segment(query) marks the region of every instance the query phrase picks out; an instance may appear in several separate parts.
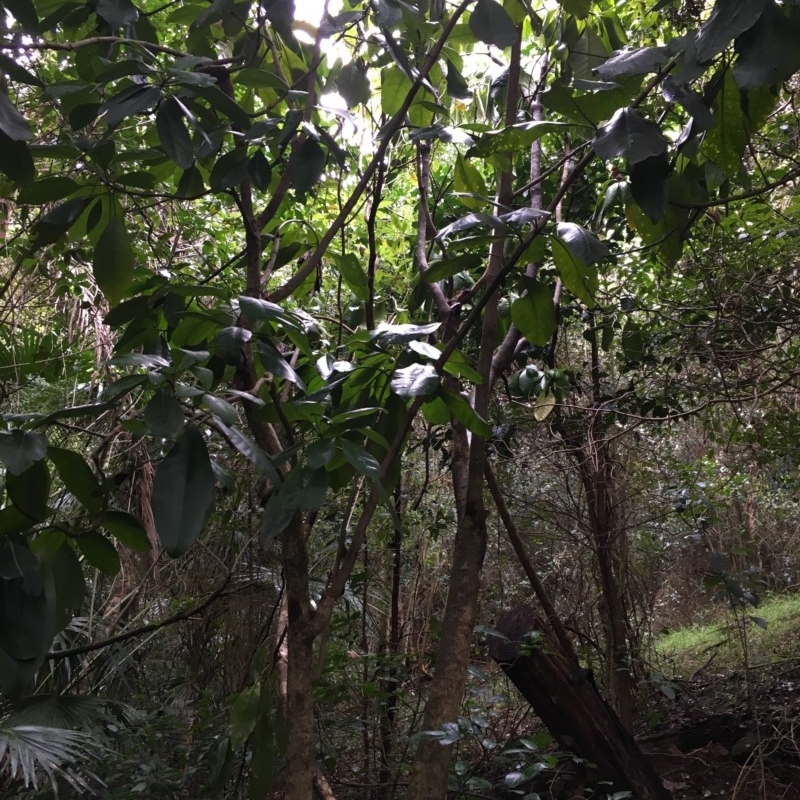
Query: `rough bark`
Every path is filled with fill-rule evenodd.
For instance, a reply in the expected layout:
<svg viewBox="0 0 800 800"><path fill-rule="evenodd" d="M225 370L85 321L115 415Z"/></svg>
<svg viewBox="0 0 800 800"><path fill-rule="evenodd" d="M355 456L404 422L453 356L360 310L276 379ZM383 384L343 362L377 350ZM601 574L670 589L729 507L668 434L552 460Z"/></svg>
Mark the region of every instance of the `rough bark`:
<svg viewBox="0 0 800 800"><path fill-rule="evenodd" d="M524 608L507 613L495 626L508 639L496 640L491 649L491 654L522 694L562 747L596 766L595 776L598 780L610 782L617 791L629 790L637 800L671 800L671 794L663 786L649 761L645 758L631 734L622 724L597 690L590 671L574 669L558 652L558 644L547 631L546 624ZM539 630L540 638L526 642L526 633Z"/></svg>

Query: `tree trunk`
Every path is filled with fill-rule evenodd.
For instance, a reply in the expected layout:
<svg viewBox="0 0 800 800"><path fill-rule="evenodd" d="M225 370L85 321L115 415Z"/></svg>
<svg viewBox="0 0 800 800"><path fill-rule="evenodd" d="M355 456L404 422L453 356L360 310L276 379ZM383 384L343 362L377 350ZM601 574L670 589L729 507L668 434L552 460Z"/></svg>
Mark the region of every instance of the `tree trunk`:
<svg viewBox="0 0 800 800"><path fill-rule="evenodd" d="M671 800L671 794L664 788L650 763L641 752L629 731L623 726L596 689L590 670L576 670L560 655L558 643L547 631L546 624L526 609L518 609L507 613L495 626L507 639L495 641L491 648L491 654L529 703L562 748L596 765L596 779L610 782L617 791L630 790L637 800ZM541 638L529 643L523 640L527 632L541 631Z"/></svg>

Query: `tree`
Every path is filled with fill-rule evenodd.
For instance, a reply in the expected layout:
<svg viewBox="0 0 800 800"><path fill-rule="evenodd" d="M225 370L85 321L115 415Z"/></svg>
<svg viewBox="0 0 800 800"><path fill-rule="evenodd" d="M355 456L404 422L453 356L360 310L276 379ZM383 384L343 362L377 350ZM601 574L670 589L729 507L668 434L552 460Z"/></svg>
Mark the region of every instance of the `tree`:
<svg viewBox="0 0 800 800"><path fill-rule="evenodd" d="M791 216L790 187L799 174L778 132L790 115L800 22L795 6L720 0L705 16L570 1L550 11L519 0L408 4L383 0L327 13L309 40L294 22L294 2L141 3L107 0L88 5L18 0L6 3L1 63L9 90L0 94L0 159L7 213L3 297L17 299L31 285L82 296L82 309L101 313L114 354L102 353L85 397L6 421L0 452L6 471L6 505L0 512L3 572L2 690L11 696L27 693L58 632L83 600L82 564L116 574L122 547L151 551L155 542L175 559L192 550L213 514L215 494L234 483L226 453L238 453L263 502L260 541L281 554L286 669L281 683L287 732L283 789L289 799L311 797L314 772L314 687L324 662L334 614L381 514L399 530L403 505L397 490L414 426L450 427L453 504L457 520L440 641L422 728L432 732L458 717L476 621L486 541L485 475L492 414L506 414L502 382L510 382L523 412L549 424L570 450L587 497L606 607L607 687L615 709L629 724L631 681L620 563L623 530L614 517L609 425L623 412L650 419L664 416L636 386L650 328L625 302L628 290L677 268L687 241L714 227L714 210L768 195ZM446 793L450 750L433 737L418 745L407 796L438 799ZM114 494L122 451L140 440L156 471L132 513ZM564 317L571 314L590 342L589 375L560 364ZM320 593L311 597L311 548L330 514L338 533ZM252 782L262 792L272 776L255 766ZM256 766L274 744L254 738ZM634 387L619 400L622 376L634 376ZM334 90L347 109L326 106ZM381 215L397 208L396 229ZM643 261L641 284L631 264Z"/></svg>

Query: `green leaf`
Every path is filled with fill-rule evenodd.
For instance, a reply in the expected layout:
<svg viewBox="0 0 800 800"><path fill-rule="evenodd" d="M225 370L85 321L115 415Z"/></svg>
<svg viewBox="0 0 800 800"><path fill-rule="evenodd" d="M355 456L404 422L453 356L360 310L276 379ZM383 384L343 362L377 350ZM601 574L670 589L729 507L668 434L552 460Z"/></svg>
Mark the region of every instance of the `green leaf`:
<svg viewBox="0 0 800 800"><path fill-rule="evenodd" d="M380 346L404 344L415 339L425 338L438 330L442 323L430 323L422 325L418 325L406 323L400 324L393 324L381 323L376 330L371 332L371 336Z"/></svg>
<svg viewBox="0 0 800 800"><path fill-rule="evenodd" d="M501 4L493 0L478 0L469 19L469 27L476 39L485 43L495 45L502 49L509 47L514 44L518 37L517 29L512 20Z"/></svg>
<svg viewBox="0 0 800 800"><path fill-rule="evenodd" d="M117 29L135 23L139 17L139 12L135 5L129 0L98 0L95 10L96 14L106 21L110 25L112 29Z"/></svg>
<svg viewBox="0 0 800 800"><path fill-rule="evenodd" d="M80 562L74 548L64 541L53 554L45 553L40 556L40 561L42 568L51 572L55 597L55 632L62 631L71 620L74 613L80 610L86 591L86 584Z"/></svg>
<svg viewBox="0 0 800 800"><path fill-rule="evenodd" d="M18 474L9 472L6 477L6 488L9 498L18 510L35 522L41 522L47 517L50 483L50 474L44 459L35 462L24 471Z"/></svg>
<svg viewBox="0 0 800 800"><path fill-rule="evenodd" d="M555 121L527 121L508 126L497 131L491 131L484 134L477 145L469 151L468 155L485 158L490 155L510 151L519 151L529 147L534 142L551 133L564 132L570 127L568 124Z"/></svg>
<svg viewBox="0 0 800 800"><path fill-rule="evenodd" d="M190 168L194 161L194 149L191 139L184 122L183 106L173 97L169 97L161 102L156 117L157 129L161 146L169 157L182 169L186 170Z"/></svg>
<svg viewBox="0 0 800 800"><path fill-rule="evenodd" d="M95 247L93 263L93 273L98 286L112 307L117 305L130 287L134 269L134 254L128 233L120 216L114 215L110 219Z"/></svg>
<svg viewBox="0 0 800 800"><path fill-rule="evenodd" d="M668 205L668 179L671 169L669 161L665 154L646 159L631 166L629 171L631 195L638 205L655 224L665 216Z"/></svg>
<svg viewBox="0 0 800 800"><path fill-rule="evenodd" d="M563 242L555 237L552 241L553 259L565 286L569 291L589 307L593 307L595 303L595 295L599 287L599 280L596 269L574 254L572 250Z"/></svg>
<svg viewBox="0 0 800 800"><path fill-rule="evenodd" d="M599 157L607 160L621 156L631 165L651 157L662 155L667 151L667 142L657 124L644 118L637 110L629 107L617 110L611 120L600 128L592 141L592 146Z"/></svg>
<svg viewBox="0 0 800 800"><path fill-rule="evenodd" d="M556 329L557 325L556 311L551 290L543 282L527 280L526 284L527 290L526 294L514 301L511 306L511 318L514 323L528 341L534 345L542 346L548 343Z"/></svg>
<svg viewBox="0 0 800 800"><path fill-rule="evenodd" d="M304 382L286 359L271 345L263 341L258 341L257 346L260 359L266 371L270 372L274 376L283 378L297 385L304 392L306 387Z"/></svg>
<svg viewBox="0 0 800 800"><path fill-rule="evenodd" d="M594 263L608 257L608 249L597 237L594 233L574 223L559 223L556 228L557 235L567 247L575 257L588 264Z"/></svg>
<svg viewBox="0 0 800 800"><path fill-rule="evenodd" d="M269 457L260 446L235 427L228 427L224 422L220 424L220 429L233 447L258 468L262 477L266 478L275 485L279 484L281 479Z"/></svg>
<svg viewBox="0 0 800 800"><path fill-rule="evenodd" d="M692 117L695 128L698 132L712 127L715 123L713 115L700 95L675 81L671 77L667 77L662 84L662 93L667 102L680 104L688 114Z"/></svg>
<svg viewBox="0 0 800 800"><path fill-rule="evenodd" d="M621 344L626 361L631 364L636 364L642 361L645 349L644 338L641 326L634 320L628 319L623 329L621 337Z"/></svg>
<svg viewBox="0 0 800 800"><path fill-rule="evenodd" d="M752 27L760 17L766 0L717 0L713 9L706 23L702 26L695 39L696 56L698 63L704 63L709 61L724 50L732 40Z"/></svg>
<svg viewBox="0 0 800 800"><path fill-rule="evenodd" d="M400 397L406 398L420 396L430 396L436 393L440 384L440 378L434 364L413 364L407 367L395 370L391 379L391 390Z"/></svg>
<svg viewBox="0 0 800 800"><path fill-rule="evenodd" d="M108 538L97 532L94 532L77 538L76 542L87 563L104 573L111 576L118 574L121 568L119 555L113 544Z"/></svg>
<svg viewBox="0 0 800 800"><path fill-rule="evenodd" d="M313 138L306 138L297 152L297 157L292 159L289 166L289 175L291 186L302 203L307 192L317 184L323 175L327 159L326 151Z"/></svg>
<svg viewBox="0 0 800 800"><path fill-rule="evenodd" d="M186 552L199 536L211 512L214 498L214 476L203 435L196 428L188 428L180 437L159 466L155 476L151 503L156 530L169 556L176 557Z"/></svg>
<svg viewBox="0 0 800 800"><path fill-rule="evenodd" d="M490 438L492 434L492 427L478 415L468 400L464 396L442 386L440 396L454 417L472 433L485 438Z"/></svg>
<svg viewBox="0 0 800 800"><path fill-rule="evenodd" d="M222 113L243 130L249 129L251 125L251 119L246 111L216 85L202 86L193 87L193 92L208 101L214 108Z"/></svg>
<svg viewBox="0 0 800 800"><path fill-rule="evenodd" d="M110 129L116 128L125 118L141 113L148 112L154 107L161 97L161 92L159 88L154 86L142 86L138 84L123 90L102 104L98 112L98 117L103 118Z"/></svg>
<svg viewBox="0 0 800 800"><path fill-rule="evenodd" d="M25 28L28 33L39 33L39 21L37 13L32 0L3 0L2 4L21 25Z"/></svg>
<svg viewBox="0 0 800 800"><path fill-rule="evenodd" d="M17 201L21 204L39 205L64 199L79 189L79 185L71 178L66 176L51 176L40 179L18 192Z"/></svg>
<svg viewBox="0 0 800 800"><path fill-rule="evenodd" d="M359 300L365 301L369 295L369 290L366 273L362 266L359 257L354 253L350 252L343 255L335 254L332 258L342 278L348 287Z"/></svg>
<svg viewBox="0 0 800 800"><path fill-rule="evenodd" d="M375 482L380 481L380 464L376 458L370 453L347 439L342 438L339 442L343 453L349 464L360 474Z"/></svg>
<svg viewBox="0 0 800 800"><path fill-rule="evenodd" d="M236 408L225 400L212 394L207 393L202 396L202 404L210 411L218 417L227 425L233 425L238 419L238 412Z"/></svg>
<svg viewBox="0 0 800 800"><path fill-rule="evenodd" d="M138 552L144 552L150 549L150 543L144 526L140 520L132 514L116 509L109 509L102 517L101 526L116 539L131 550Z"/></svg>
<svg viewBox="0 0 800 800"><path fill-rule="evenodd" d="M742 94L731 69L727 69L716 101L715 118L716 124L707 132L701 148L702 153L724 171L725 176L734 177L742 167L742 155L747 145L748 138L745 114L742 107Z"/></svg>
<svg viewBox="0 0 800 800"><path fill-rule="evenodd" d="M483 266L484 260L478 253L465 253L456 256L438 261L436 260L429 262L429 268L424 275L424 280L429 283L432 283L452 277L461 272L468 272Z"/></svg>
<svg viewBox="0 0 800 800"><path fill-rule="evenodd" d="M255 188L263 192L268 190L272 179L272 172L268 161L262 150L258 148L250 158L248 162L247 172L252 183Z"/></svg>
<svg viewBox="0 0 800 800"><path fill-rule="evenodd" d="M394 115L401 107L413 85L403 70L393 64L381 69L381 109L384 114L390 117Z"/></svg>
<svg viewBox="0 0 800 800"><path fill-rule="evenodd" d="M0 131L0 171L18 185L28 185L35 179L36 169L29 149L24 142L13 140Z"/></svg>
<svg viewBox="0 0 800 800"><path fill-rule="evenodd" d="M48 447L47 441L44 435L40 433L26 432L16 429L9 432L0 432L0 461L4 464L11 475L19 475L46 456Z"/></svg>
<svg viewBox="0 0 800 800"><path fill-rule="evenodd" d="M595 72L604 80L609 81L622 76L639 75L654 72L668 62L672 56L670 49L664 45L660 47L644 47L619 51L612 54L605 63L595 68Z"/></svg>
<svg viewBox="0 0 800 800"><path fill-rule="evenodd" d="M150 400L144 410L144 419L152 436L157 439L172 439L179 435L183 429L185 423L183 408L172 393L163 389L159 389Z"/></svg>
<svg viewBox="0 0 800 800"><path fill-rule="evenodd" d="M336 81L336 86L339 93L345 101L348 109L361 104L367 105L371 97L371 85L365 69L355 61L351 61L343 66Z"/></svg>
<svg viewBox="0 0 800 800"><path fill-rule="evenodd" d="M80 454L75 451L50 445L47 452L48 458L54 465L63 484L86 509L93 513L99 512L103 504L103 490L99 480L91 468Z"/></svg>
<svg viewBox="0 0 800 800"><path fill-rule="evenodd" d="M0 72L7 74L12 80L36 86L43 87L44 85L37 75L30 72L19 64L12 58L4 54L0 53Z"/></svg>
<svg viewBox="0 0 800 800"><path fill-rule="evenodd" d="M41 247L57 242L75 223L81 215L89 202L88 198L82 197L68 200L47 212L33 228L33 240L30 250L35 251Z"/></svg>
<svg viewBox="0 0 800 800"><path fill-rule="evenodd" d="M733 70L733 74L739 87L744 90L749 90L764 86L771 86L781 83L800 69L800 24L790 19L782 8L771 0L766 0L762 15L753 27L738 38L736 42L738 57Z"/></svg>
<svg viewBox="0 0 800 800"><path fill-rule="evenodd" d="M447 59L447 73L446 80L447 92L452 98L459 99L467 99L472 97L472 92L462 74L450 59Z"/></svg>
<svg viewBox="0 0 800 800"><path fill-rule="evenodd" d="M248 329L236 326L229 326L220 330L216 339L216 355L228 364L238 364L242 358L242 350L252 337L252 332Z"/></svg>
<svg viewBox="0 0 800 800"><path fill-rule="evenodd" d="M486 183L480 170L458 153L454 167L453 180L453 186L455 191L461 194L459 201L466 207L475 210L485 205L488 192ZM426 275L428 281L437 280Z"/></svg>
<svg viewBox="0 0 800 800"><path fill-rule="evenodd" d="M209 177L209 184L213 192L220 192L236 188L248 178L248 165L247 152L245 148L237 148L219 157L214 165Z"/></svg>
<svg viewBox="0 0 800 800"><path fill-rule="evenodd" d="M29 141L32 137L32 133L29 125L27 121L11 102L6 94L0 89L0 130L13 141Z"/></svg>

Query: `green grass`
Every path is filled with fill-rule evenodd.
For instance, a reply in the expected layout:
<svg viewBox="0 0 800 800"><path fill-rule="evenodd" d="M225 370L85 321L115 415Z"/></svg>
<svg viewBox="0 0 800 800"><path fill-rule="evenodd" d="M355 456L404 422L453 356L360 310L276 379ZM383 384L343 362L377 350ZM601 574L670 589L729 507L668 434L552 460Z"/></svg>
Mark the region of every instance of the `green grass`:
<svg viewBox="0 0 800 800"><path fill-rule="evenodd" d="M685 677L706 667L712 670L725 669L732 670L746 666L757 666L800 656L800 594L770 597L755 608L748 608L736 613L722 610L718 618L710 624L680 629L661 636L654 642L657 660L667 673Z"/></svg>

